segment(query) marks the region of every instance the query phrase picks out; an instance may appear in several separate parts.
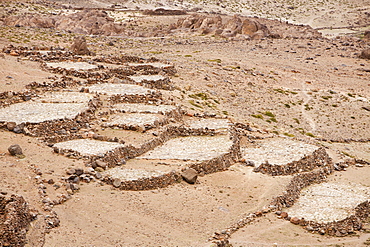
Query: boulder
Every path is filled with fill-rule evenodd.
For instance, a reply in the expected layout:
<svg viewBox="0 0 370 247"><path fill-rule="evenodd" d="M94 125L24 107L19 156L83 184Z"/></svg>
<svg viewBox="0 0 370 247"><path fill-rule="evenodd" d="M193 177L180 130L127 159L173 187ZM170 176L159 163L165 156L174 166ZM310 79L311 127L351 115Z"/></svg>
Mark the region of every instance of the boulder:
<svg viewBox="0 0 370 247"><path fill-rule="evenodd" d="M119 188L121 185L121 180L119 178L115 178L113 181L113 185L115 188Z"/></svg>
<svg viewBox="0 0 370 247"><path fill-rule="evenodd" d="M192 168L191 168L184 170L181 174L182 178L188 183L190 184L194 184L196 182L198 174L196 170Z"/></svg>
<svg viewBox="0 0 370 247"><path fill-rule="evenodd" d="M296 217L292 217L290 220L290 222L296 225L298 225L300 223L300 219Z"/></svg>
<svg viewBox="0 0 370 247"><path fill-rule="evenodd" d="M92 54L89 49L88 49L86 40L84 36L79 36L74 39L74 42L71 47L72 52L76 54L77 55L90 55Z"/></svg>
<svg viewBox="0 0 370 247"><path fill-rule="evenodd" d="M360 58L366 59L370 59L370 49L366 49L362 51L360 55Z"/></svg>
<svg viewBox="0 0 370 247"><path fill-rule="evenodd" d="M8 149L9 153L14 156L17 155L22 155L23 153L22 149L21 149L20 145L16 144L11 145Z"/></svg>
<svg viewBox="0 0 370 247"><path fill-rule="evenodd" d="M241 33L245 35L250 35L250 36L256 32L258 31L258 26L256 22L248 19L246 19L243 21Z"/></svg>
<svg viewBox="0 0 370 247"><path fill-rule="evenodd" d="M369 31L365 31L364 35L364 39L370 40L370 29Z"/></svg>

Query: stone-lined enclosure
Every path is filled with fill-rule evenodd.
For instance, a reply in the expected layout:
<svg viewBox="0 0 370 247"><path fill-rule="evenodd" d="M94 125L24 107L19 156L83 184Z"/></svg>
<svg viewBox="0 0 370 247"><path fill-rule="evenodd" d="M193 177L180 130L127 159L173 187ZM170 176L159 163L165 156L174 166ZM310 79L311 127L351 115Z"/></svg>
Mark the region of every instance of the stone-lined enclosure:
<svg viewBox="0 0 370 247"><path fill-rule="evenodd" d="M240 141L246 131L250 132L246 126L232 122L226 118L198 117L190 116L179 106L165 100L160 90L175 90L169 77L176 72L175 66L153 59L146 60L135 57L94 57L89 63L81 57L77 58L67 52L54 53L50 54L30 52L23 48L16 51L21 55L42 63L42 68L51 72L63 75L63 79L49 85L31 84L25 92L6 92L1 94L0 126L7 130L39 138L54 149L55 153L73 158L83 158L87 167L76 169L66 169L68 175L63 178L67 190L73 194L82 182L101 181L123 190L149 190L168 186L182 181L182 173L188 169L193 169L200 175L223 171L236 162L254 167L254 172L260 172L269 176L295 175L285 194L275 198L266 212L274 211L293 206L288 213L294 217L307 219L298 223L304 226L311 225L311 231L322 231L332 235L337 233L324 227L336 221L347 222L355 217L355 221L364 219L365 215L359 216L361 210L368 211L368 197L367 188L361 189L362 195L351 204L345 206L345 194L334 194L338 201L333 203L337 205L332 212L338 212L347 207L348 213L336 218L320 218L315 211L306 210L303 206L310 195L318 199L317 189L331 195L337 185L319 184L333 172L333 166L330 158L324 148L289 138L276 137L244 142ZM213 241L226 237L261 214L255 213L231 228L222 236L214 236ZM358 225L352 224L352 229L359 229ZM137 136L136 140L130 139L129 135ZM344 224L335 223L338 229ZM338 230L342 236L344 231ZM346 229L346 234L352 232Z"/></svg>

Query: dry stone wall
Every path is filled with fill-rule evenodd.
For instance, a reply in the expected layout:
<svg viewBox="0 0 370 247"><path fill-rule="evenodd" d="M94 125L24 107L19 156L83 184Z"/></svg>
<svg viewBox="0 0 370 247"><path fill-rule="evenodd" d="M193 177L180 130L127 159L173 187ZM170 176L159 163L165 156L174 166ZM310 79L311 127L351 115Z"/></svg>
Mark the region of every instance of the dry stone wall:
<svg viewBox="0 0 370 247"><path fill-rule="evenodd" d="M284 165L274 165L267 162L259 166L254 169L255 172L260 172L264 174L268 174L273 176L288 175L309 171L314 169L318 167L324 167L331 163L331 160L329 156L326 152L324 148L320 148L311 155L307 155L299 161L294 161Z"/></svg>
<svg viewBox="0 0 370 247"><path fill-rule="evenodd" d="M35 218L30 211L29 207L27 203L22 196L17 195L5 196L0 193L0 246L25 246L26 242L26 234L28 230L30 222Z"/></svg>

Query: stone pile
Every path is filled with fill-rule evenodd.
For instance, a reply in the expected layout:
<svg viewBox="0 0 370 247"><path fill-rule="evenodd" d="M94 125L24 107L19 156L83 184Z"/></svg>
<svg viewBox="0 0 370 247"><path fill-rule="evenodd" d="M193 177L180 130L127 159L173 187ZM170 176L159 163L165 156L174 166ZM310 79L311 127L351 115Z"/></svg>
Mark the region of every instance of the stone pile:
<svg viewBox="0 0 370 247"><path fill-rule="evenodd" d="M36 218L31 212L29 207L27 203L22 196L16 195L7 196L0 192L0 242L0 246L25 246L26 242L26 234L30 226L30 222Z"/></svg>

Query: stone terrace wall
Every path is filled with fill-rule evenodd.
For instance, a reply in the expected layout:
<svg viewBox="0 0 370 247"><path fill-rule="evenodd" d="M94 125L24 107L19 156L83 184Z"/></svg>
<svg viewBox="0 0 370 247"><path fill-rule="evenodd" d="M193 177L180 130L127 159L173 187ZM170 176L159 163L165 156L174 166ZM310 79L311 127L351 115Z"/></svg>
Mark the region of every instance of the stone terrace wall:
<svg viewBox="0 0 370 247"><path fill-rule="evenodd" d="M305 227L305 229L313 233L318 233L322 235L326 234L339 237L348 235L349 234L353 234L354 232L362 229L362 223L369 218L370 214L370 201L365 201L357 206L355 209L355 214L350 216L343 220L335 222L325 223L319 223L302 219L299 220L298 224Z"/></svg>
<svg viewBox="0 0 370 247"><path fill-rule="evenodd" d="M370 201L368 200L358 205L355 209L355 213L343 220L326 223L320 223L312 221L308 221L302 218L298 220L294 223L303 226L307 230L313 233L318 233L322 235L326 234L339 237L354 233L354 231L362 229L362 222L368 219L370 215ZM276 197L270 205L280 211L283 208L292 206L298 198L302 189L310 185L323 182L329 174L333 173L333 168L327 169L330 167L321 169L318 171L300 174L294 177L290 184L287 187L286 194ZM289 220L289 217L284 218Z"/></svg>
<svg viewBox="0 0 370 247"><path fill-rule="evenodd" d="M271 206L275 207L277 210L281 210L283 208L292 206L299 197L301 190L306 187L313 184L322 182L332 173L334 169L332 164L329 164L327 167L319 169L319 170L295 175L287 187L285 193L273 199Z"/></svg>
<svg viewBox="0 0 370 247"><path fill-rule="evenodd" d="M29 207L23 197L16 195L12 195L8 198L0 194L0 246L24 246L26 243L26 235L30 222L34 219L30 212Z"/></svg>
<svg viewBox="0 0 370 247"><path fill-rule="evenodd" d="M32 90L28 90L25 92L18 92L8 91L0 93L0 108L8 106L12 104L18 103L30 100L32 97L36 97L37 96L36 92L30 91Z"/></svg>
<svg viewBox="0 0 370 247"><path fill-rule="evenodd" d="M149 190L167 187L168 186L177 182L181 182L181 176L176 172L171 172L158 177L146 178L144 178L132 181L122 181L120 187L119 185L119 189L124 190L131 190L135 191L142 190ZM107 177L104 181L109 184L113 186L113 179Z"/></svg>
<svg viewBox="0 0 370 247"><path fill-rule="evenodd" d="M312 170L318 167L324 167L331 163L331 159L323 147L318 149L312 155L308 155L298 161L294 161L284 165L274 165L267 162L254 169L255 172L260 172L264 174L268 174L273 176L288 175Z"/></svg>
<svg viewBox="0 0 370 247"><path fill-rule="evenodd" d="M231 137L233 141L233 144L228 153L227 153L215 158L208 161L201 162L200 164L194 164L190 166L192 168L196 170L199 174L203 175L226 170L229 167L241 158L240 145L240 138L238 132L237 132L233 129L231 132Z"/></svg>

